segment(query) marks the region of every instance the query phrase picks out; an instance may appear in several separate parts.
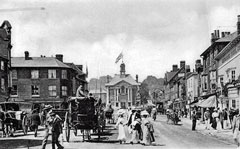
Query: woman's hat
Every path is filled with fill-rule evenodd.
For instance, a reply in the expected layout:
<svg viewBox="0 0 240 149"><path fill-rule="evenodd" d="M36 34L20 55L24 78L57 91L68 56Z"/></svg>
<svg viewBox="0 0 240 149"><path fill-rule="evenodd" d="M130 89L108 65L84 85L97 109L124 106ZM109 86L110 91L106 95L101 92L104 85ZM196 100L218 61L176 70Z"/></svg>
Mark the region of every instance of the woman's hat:
<svg viewBox="0 0 240 149"><path fill-rule="evenodd" d="M46 106L42 109L45 110L53 108L51 105L44 105Z"/></svg>
<svg viewBox="0 0 240 149"><path fill-rule="evenodd" d="M141 112L141 115L147 115L148 117L149 113L145 110Z"/></svg>

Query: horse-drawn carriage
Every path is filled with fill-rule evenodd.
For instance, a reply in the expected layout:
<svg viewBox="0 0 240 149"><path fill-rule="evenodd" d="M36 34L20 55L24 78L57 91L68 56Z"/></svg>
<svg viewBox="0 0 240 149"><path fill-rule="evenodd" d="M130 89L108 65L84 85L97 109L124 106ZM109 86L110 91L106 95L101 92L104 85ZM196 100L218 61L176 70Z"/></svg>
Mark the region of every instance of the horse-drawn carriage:
<svg viewBox="0 0 240 149"><path fill-rule="evenodd" d="M98 135L98 139L100 139L100 134L103 130L105 126L105 120L104 116L103 111L100 106L96 107L95 108L94 101L93 101L88 98L81 98L81 99L77 97L71 97L68 101L68 109L57 110L53 109L53 111L57 114L63 119L64 123L64 127L65 131L66 141L69 142L70 138L70 132L72 129L76 137L77 135L77 130L81 130L83 141L85 141L85 135L87 135L87 139L89 140L91 139L90 135L90 129Z"/></svg>
<svg viewBox="0 0 240 149"><path fill-rule="evenodd" d="M169 121L173 124L175 125L178 124L179 121L181 121L178 115L178 113L172 110L170 110L168 109L166 113L167 117L167 123L169 123Z"/></svg>
<svg viewBox="0 0 240 149"><path fill-rule="evenodd" d="M0 107L2 110L3 118L2 116L1 122L5 125L1 125L7 134L12 133L9 135L13 135L13 131L20 130L22 129L24 134L27 134L29 126L30 126L30 118L32 107L33 106L32 103L24 102L2 102L1 104L0 102Z"/></svg>

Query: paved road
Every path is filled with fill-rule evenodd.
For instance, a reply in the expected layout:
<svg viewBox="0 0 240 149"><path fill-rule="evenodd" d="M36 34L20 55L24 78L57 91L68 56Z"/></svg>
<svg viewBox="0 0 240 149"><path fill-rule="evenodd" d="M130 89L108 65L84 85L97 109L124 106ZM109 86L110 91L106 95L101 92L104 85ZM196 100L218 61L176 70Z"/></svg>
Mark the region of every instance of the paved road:
<svg viewBox="0 0 240 149"><path fill-rule="evenodd" d="M182 124L178 125L174 125L168 124L166 122L166 116L158 116L157 120L154 124L156 129L155 129L160 139L159 141L164 145L163 148L178 148L185 149L210 148L208 149L217 148L225 149L228 148L236 148L236 146L226 141L222 141L208 135L204 135L200 133L195 131L191 131L191 125Z"/></svg>
<svg viewBox="0 0 240 149"><path fill-rule="evenodd" d="M137 144L132 145L128 143L126 144L119 144L117 140L116 141L117 135L117 130L114 130L112 126L109 126L104 132L101 137L101 141L97 141L97 136L92 136L92 141L88 142L82 142L82 137L79 135L75 136L71 133L70 143L64 142L63 144L66 149L75 149L79 148L84 149L102 149L115 148L120 149L125 148L135 148L139 149L144 148L151 148L170 149L174 148L186 149L209 148L209 149L216 148L224 148L222 149L231 148L236 148L236 145L229 143L226 141L221 141L211 136L200 134L202 133L191 131L189 124L179 125L172 125L166 123L166 116L158 116L157 121L153 122L155 127L155 135L157 144L154 146L144 146ZM37 138L33 138L33 132L30 132L28 136L23 136L21 131L16 134L14 138L0 138L0 149L6 149L22 148L39 149L41 146L41 141L43 137L43 129L39 133ZM47 148L51 149L50 140Z"/></svg>

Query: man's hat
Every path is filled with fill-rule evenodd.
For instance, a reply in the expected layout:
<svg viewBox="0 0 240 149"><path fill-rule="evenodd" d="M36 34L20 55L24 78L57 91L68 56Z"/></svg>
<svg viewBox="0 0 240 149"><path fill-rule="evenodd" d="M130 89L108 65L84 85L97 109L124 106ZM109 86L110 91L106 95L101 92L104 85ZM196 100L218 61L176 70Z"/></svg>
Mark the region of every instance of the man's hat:
<svg viewBox="0 0 240 149"><path fill-rule="evenodd" d="M51 105L44 105L46 106L42 109L45 110L53 108Z"/></svg>

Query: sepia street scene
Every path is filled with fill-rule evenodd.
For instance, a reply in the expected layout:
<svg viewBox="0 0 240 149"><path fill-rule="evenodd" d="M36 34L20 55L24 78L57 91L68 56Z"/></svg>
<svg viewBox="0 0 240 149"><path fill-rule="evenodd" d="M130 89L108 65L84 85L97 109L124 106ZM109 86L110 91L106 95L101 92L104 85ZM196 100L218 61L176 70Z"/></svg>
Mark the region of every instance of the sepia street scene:
<svg viewBox="0 0 240 149"><path fill-rule="evenodd" d="M0 0L0 149L141 149L145 148L172 149L240 149L240 4L239 0L226 1L222 0L133 0L47 0Z"/></svg>

